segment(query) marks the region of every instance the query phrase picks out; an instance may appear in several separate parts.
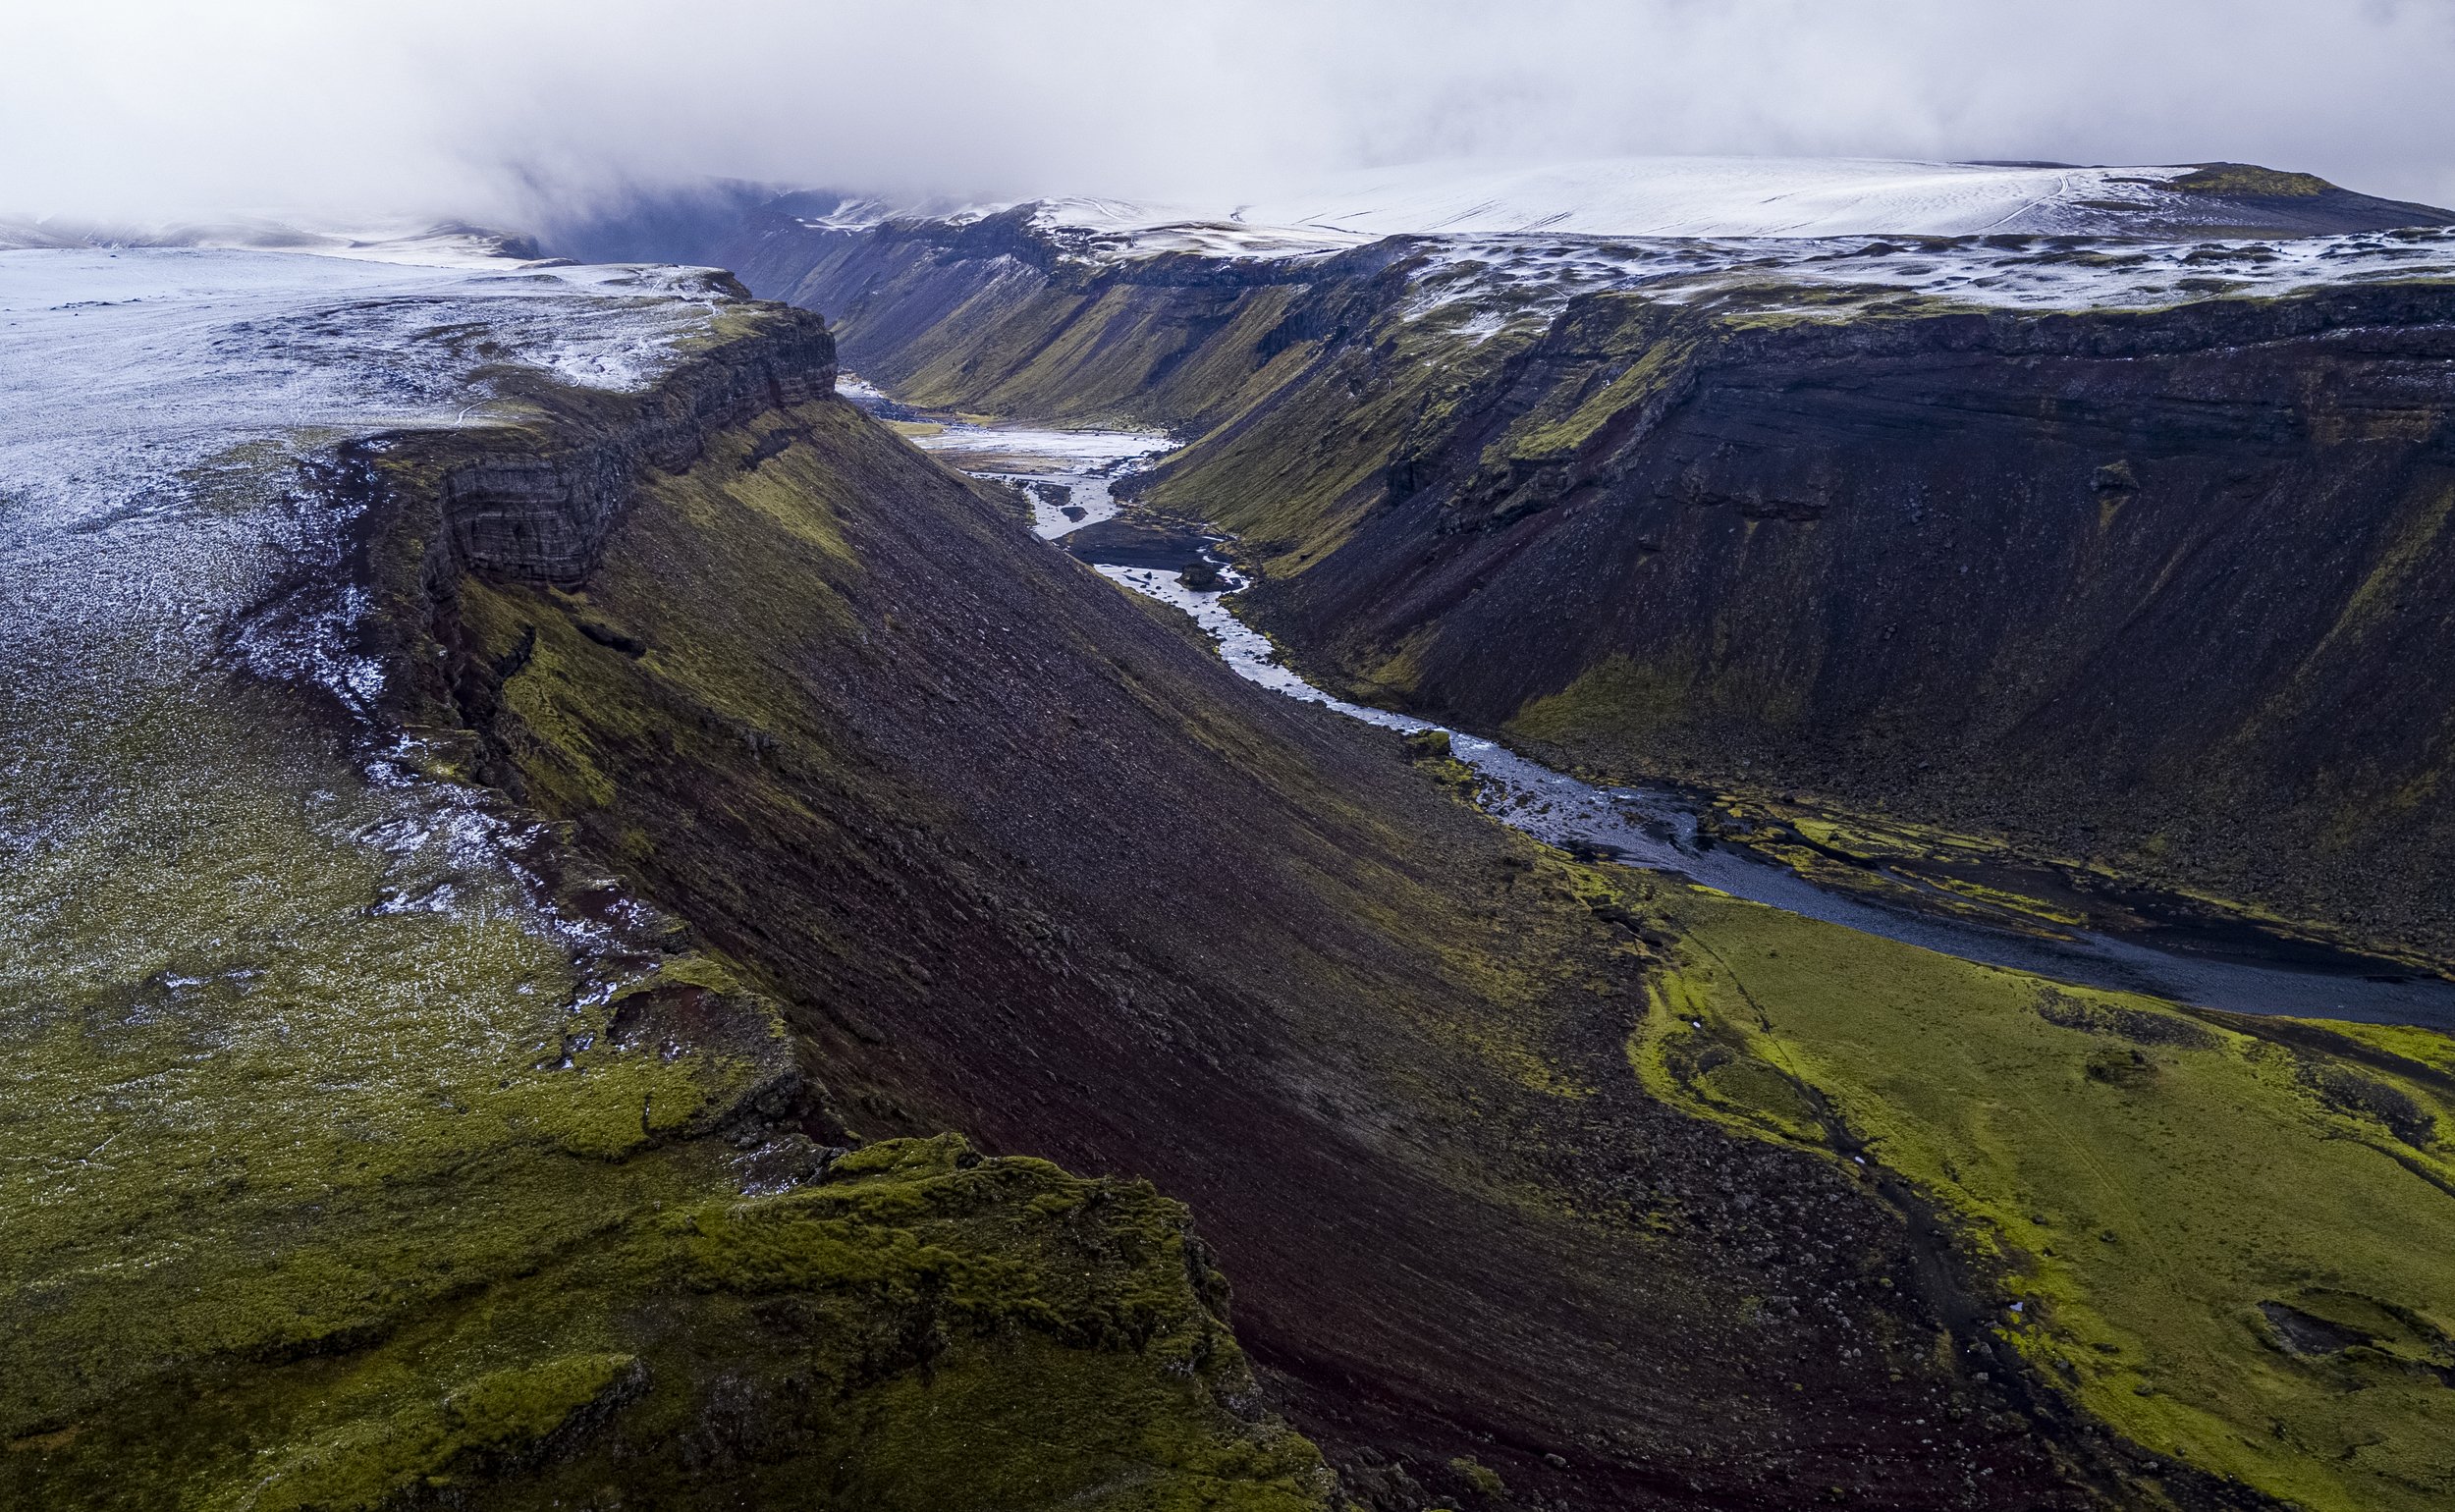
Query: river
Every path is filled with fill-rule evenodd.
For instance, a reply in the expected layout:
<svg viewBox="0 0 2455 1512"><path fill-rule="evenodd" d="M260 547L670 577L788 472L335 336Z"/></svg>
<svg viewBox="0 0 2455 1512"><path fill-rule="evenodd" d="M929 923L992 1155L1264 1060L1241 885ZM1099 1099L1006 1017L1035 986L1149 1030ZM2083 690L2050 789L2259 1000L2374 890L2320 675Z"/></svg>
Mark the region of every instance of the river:
<svg viewBox="0 0 2455 1512"><path fill-rule="evenodd" d="M1998 928L1970 918L1881 901L1820 884L1747 848L1717 842L1699 827L1704 804L1696 794L1664 787L1595 785L1546 767L1494 740L1450 729L1451 752L1483 778L1478 800L1493 816L1548 843L1680 877L1742 898L1957 957L2081 986L2139 993L2227 1011L2420 1025L2455 1033L2455 983L2270 931L2252 921L2192 907L2138 932ZM1017 485L1031 500L1035 531L1053 543L1099 525L1074 551L1105 577L1189 614L1236 674L1267 688L1376 726L1410 733L1444 729L1430 721L1336 699L1282 665L1268 639L1236 618L1228 601L1245 584L1200 538L1164 530L1135 533L1111 493L1115 481L1172 448L1171 438L1153 433L1054 430L962 423L913 433L913 444L973 474ZM1178 570L1200 554L1221 569L1218 588L1191 588ZM846 396L878 407L877 391L848 385Z"/></svg>

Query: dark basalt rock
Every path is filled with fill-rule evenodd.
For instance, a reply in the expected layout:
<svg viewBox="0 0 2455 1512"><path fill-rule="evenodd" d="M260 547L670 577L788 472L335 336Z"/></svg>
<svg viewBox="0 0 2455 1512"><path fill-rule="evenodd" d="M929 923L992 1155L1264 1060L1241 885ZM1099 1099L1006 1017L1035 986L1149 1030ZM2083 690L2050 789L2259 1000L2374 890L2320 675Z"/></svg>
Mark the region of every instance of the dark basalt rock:
<svg viewBox="0 0 2455 1512"><path fill-rule="evenodd" d="M592 397L593 415L565 414L554 434L571 439L561 444L542 443L534 430L506 432L504 448L479 450L455 461L441 475L441 495L449 549L460 566L518 577L571 584L584 577L641 468L678 471L694 462L712 434L757 413L832 394L836 373L835 345L822 320L803 311L771 306L760 313L760 331L684 362L642 396ZM567 411L574 402L569 391L528 390L520 396Z"/></svg>
<svg viewBox="0 0 2455 1512"><path fill-rule="evenodd" d="M2281 1302L2267 1301L2261 1304L2260 1309L2269 1324L2279 1345L2288 1353L2304 1356L2323 1356L2337 1354L2355 1346L2369 1342L2369 1336L2361 1331L2319 1318Z"/></svg>

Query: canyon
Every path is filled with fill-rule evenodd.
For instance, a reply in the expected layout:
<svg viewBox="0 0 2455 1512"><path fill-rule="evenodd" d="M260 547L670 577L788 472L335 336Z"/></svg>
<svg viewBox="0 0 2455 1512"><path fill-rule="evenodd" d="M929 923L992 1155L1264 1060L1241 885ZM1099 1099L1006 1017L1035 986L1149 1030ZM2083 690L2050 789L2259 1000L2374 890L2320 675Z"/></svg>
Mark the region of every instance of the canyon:
<svg viewBox="0 0 2455 1512"><path fill-rule="evenodd" d="M1643 775L2005 840L2043 861L2206 892L2387 954L2443 956L2451 925L2431 886L2455 839L2429 801L2447 758L2442 713L2407 679L2442 657L2443 522L2450 494L2447 367L2455 243L2428 224L2327 238L2169 242L2070 235L1704 241L1484 233L1211 255L1179 250L1177 230L1069 232L1059 208L1023 207L957 222L893 218L855 229L764 209L721 232L707 249L765 292L829 310L853 364L912 403L1051 421L1168 427L1188 444L1136 485L1149 507L1229 530L1261 580L1245 609L1330 688L1511 740L1555 763L1622 781Z"/></svg>
<svg viewBox="0 0 2455 1512"><path fill-rule="evenodd" d="M1730 220L1731 168L1591 165L1500 183L1384 176L1371 199L1186 212L1097 201L905 208L835 194L712 191L519 238L446 228L392 243L42 245L0 250L0 594L14 678L0 700L5 1154L0 1500L28 1506L1138 1508L2429 1508L2447 1495L2455 1044L2417 1010L2448 958L2441 806L2455 218L2263 169L1770 163L1742 175L1766 222ZM1916 913L2032 948L2110 930L2187 957L2193 917L2381 986L2367 1014L2100 980L1848 919Z"/></svg>

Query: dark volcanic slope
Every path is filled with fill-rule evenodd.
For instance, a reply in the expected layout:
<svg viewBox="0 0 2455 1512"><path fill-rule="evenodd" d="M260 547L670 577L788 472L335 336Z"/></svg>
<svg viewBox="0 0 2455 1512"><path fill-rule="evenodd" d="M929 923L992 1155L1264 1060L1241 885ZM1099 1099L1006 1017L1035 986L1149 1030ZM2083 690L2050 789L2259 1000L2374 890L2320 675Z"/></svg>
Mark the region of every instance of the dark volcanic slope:
<svg viewBox="0 0 2455 1512"><path fill-rule="evenodd" d="M2210 304L2171 313L2004 319L1963 314L1756 330L1706 315L1666 325L1639 299L1583 306L1519 358L1473 422L1420 456L1325 559L1263 600L1298 645L1419 705L1601 768L1674 773L1727 785L1770 781L1961 828L2015 834L2066 857L2102 857L2413 947L2455 949L2455 919L2428 881L2455 859L2455 826L2431 796L2448 772L2455 625L2439 609L2454 591L2455 289L2432 285ZM1682 359L1654 386L1554 436L1567 403L1668 347Z"/></svg>
<svg viewBox="0 0 2455 1512"><path fill-rule="evenodd" d="M638 494L580 592L464 578L450 609L462 707L490 736L499 773L788 1003L826 1093L809 1116L821 1134L958 1126L995 1148L1150 1179L1192 1204L1237 1287L1236 1326L1363 1498L1392 1510L1475 1494L1476 1463L1500 1474L1521 1505L1713 1506L1781 1502L1829 1486L1884 1506L2060 1505L2078 1436L2034 1434L2013 1370L1980 1385L1966 1371L1985 1317L1957 1301L1956 1261L1924 1250L1888 1201L1829 1161L1746 1140L1649 1099L1629 1074L1623 1046L1646 954L1601 876L1547 857L1452 799L1384 737L1240 684L1200 644L1026 533L995 493L944 472L843 404L819 403L768 414Z"/></svg>

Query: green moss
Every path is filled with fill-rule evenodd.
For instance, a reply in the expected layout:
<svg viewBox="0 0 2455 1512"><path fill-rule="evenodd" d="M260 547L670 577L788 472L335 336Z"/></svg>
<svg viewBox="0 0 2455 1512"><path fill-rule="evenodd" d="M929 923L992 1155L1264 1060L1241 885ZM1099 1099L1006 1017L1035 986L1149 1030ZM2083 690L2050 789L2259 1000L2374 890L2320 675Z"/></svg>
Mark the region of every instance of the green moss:
<svg viewBox="0 0 2455 1512"><path fill-rule="evenodd" d="M282 1452L250 1483L220 1499L220 1505L259 1512L300 1512L380 1507L417 1486L450 1485L449 1470L486 1455L513 1452L539 1444L583 1411L638 1377L638 1360L625 1353L562 1357L480 1375L436 1402L413 1402L389 1415L356 1418Z"/></svg>
<svg viewBox="0 0 2455 1512"><path fill-rule="evenodd" d="M1457 1456L1448 1461L1448 1467L1480 1494L1495 1497L1506 1495L1505 1482L1497 1472L1483 1465L1470 1456Z"/></svg>
<svg viewBox="0 0 2455 1512"><path fill-rule="evenodd" d="M1647 1020L1629 1049L1637 1074L1664 1097L1760 1136L1879 1161L1908 1177L1958 1222L1965 1256L2003 1288L1998 1331L2083 1407L2141 1444L2313 1508L2427 1508L2455 1493L2455 1463L2439 1431L2455 1318L2455 1166L2416 1117L2450 1112L2443 1079L2397 1073L2391 1060L2355 1065L2267 1037L2283 1029L2238 1016L2217 1024L2152 999L2059 988L1705 893L1687 893L1673 910L1687 932L1682 966L1652 983ZM2346 1348L2299 1352L2270 1317L2280 1308L2335 1317L2358 1305ZM2418 1072L2449 1051L2445 1039L2410 1029L2386 1035Z"/></svg>
<svg viewBox="0 0 2455 1512"><path fill-rule="evenodd" d="M1674 395L1703 345L1696 318L1677 308L1631 297L1586 301L1557 338L1593 352L1593 367L1575 367L1528 412L1486 449L1486 461L1546 461L1569 459L1614 425Z"/></svg>
<svg viewBox="0 0 2455 1512"><path fill-rule="evenodd" d="M1626 656L1613 655L1594 664L1558 692L1529 700L1509 722L1510 733L1524 739L1563 747L1640 741L1654 729L1682 720L1696 697L1692 676L1659 668L1641 666Z"/></svg>
<svg viewBox="0 0 2455 1512"><path fill-rule="evenodd" d="M1163 412L1171 425L1198 430L1258 401L1300 369L1318 348L1307 342L1261 350L1303 288L1289 284L1225 291L1111 282L1090 296L1070 289L1044 289L1019 298L997 287L982 292L895 354L898 394L910 403L951 410L966 410L1079 425L1147 423Z"/></svg>
<svg viewBox="0 0 2455 1512"><path fill-rule="evenodd" d="M1642 662L1617 653L1594 661L1558 691L1529 698L1504 725L1505 732L1531 752L1568 768L1657 769L1657 752L1688 748L1701 732L1736 721L1781 729L1803 718L1804 697L1796 687L1758 677L1721 675L1718 670L1732 661L1711 645L1676 648ZM1727 634L1727 625L1718 625L1714 633Z"/></svg>
<svg viewBox="0 0 2455 1512"><path fill-rule="evenodd" d="M1541 331L1510 328L1479 341L1423 322L1397 323L1369 357L1355 350L1322 354L1320 360L1293 366L1282 353L1266 372L1278 385L1185 448L1145 495L1153 504L1216 521L1241 535L1244 555L1273 578L1294 578L1337 550L1392 487L1393 459L1405 459L1444 441L1467 401L1497 379Z"/></svg>
<svg viewBox="0 0 2455 1512"><path fill-rule="evenodd" d="M2316 665L2335 643L2372 626L2391 607L2392 601L2411 591L2419 573L2427 567L2455 509L2455 486L2440 487L2411 502L2394 517L2366 575L2346 599L2337 619L2310 655L2309 662ZM2307 696L2308 689L2297 686L2294 692Z"/></svg>

